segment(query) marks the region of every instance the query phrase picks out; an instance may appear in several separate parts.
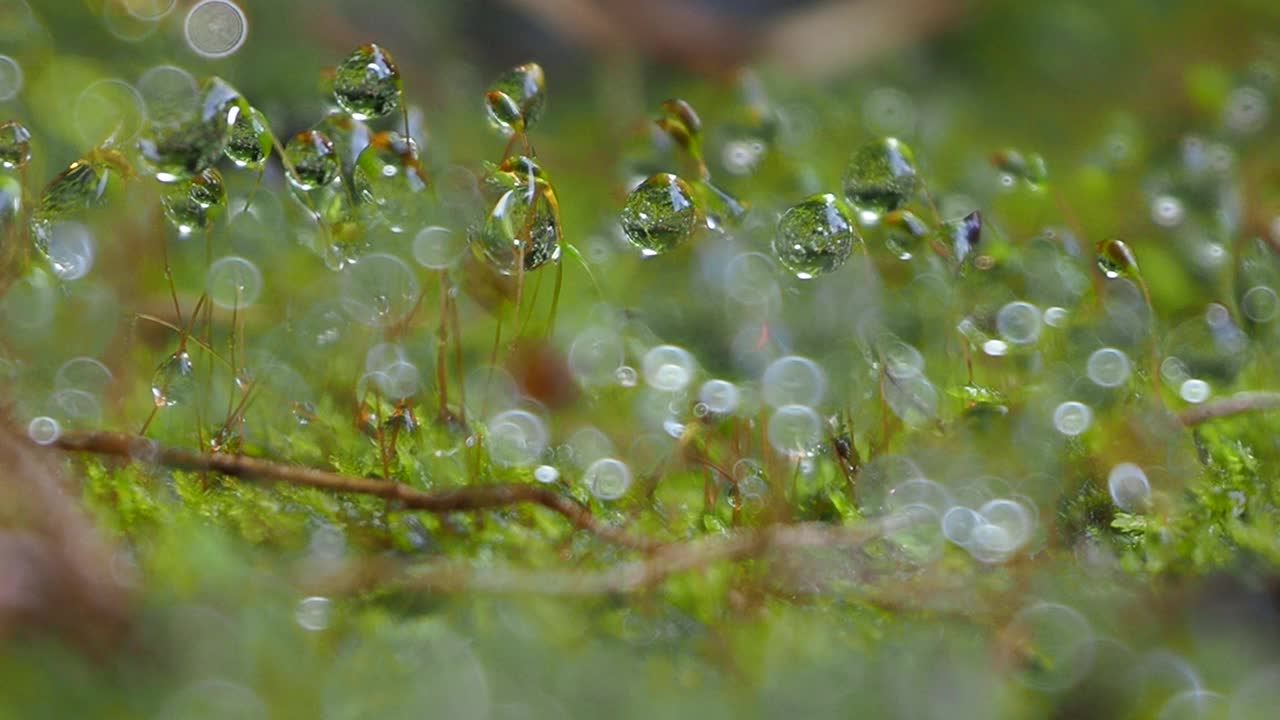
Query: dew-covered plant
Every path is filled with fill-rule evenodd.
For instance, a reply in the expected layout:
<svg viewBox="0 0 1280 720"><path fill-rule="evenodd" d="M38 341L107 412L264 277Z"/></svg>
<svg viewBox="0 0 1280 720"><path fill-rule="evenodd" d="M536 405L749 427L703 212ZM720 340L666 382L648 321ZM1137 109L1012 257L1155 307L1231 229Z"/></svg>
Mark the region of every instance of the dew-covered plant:
<svg viewBox="0 0 1280 720"><path fill-rule="evenodd" d="M1001 88L975 87L979 108L926 81L813 87L743 70L730 89L690 78L661 88L682 95L622 118L552 84L538 61L460 80L369 37L326 72L307 55L278 86L235 59L269 41L246 34L254 13L232 1L96 3L115 37L167 24L200 61L134 68L115 59L65 60L35 32L65 14L16 2L0 19L36 40L0 48L0 459L1 561L12 581L0 600L0 680L19 686L19 714L172 717L364 717L411 708L464 717L596 715L609 696L628 714L959 716L1265 717L1275 708L1274 583L1280 558L1280 374L1280 208L1269 119L1280 93L1280 55L1272 44L1184 73L1190 111L1135 106L1113 120L1083 109L1069 134L1014 133L987 114Z"/></svg>

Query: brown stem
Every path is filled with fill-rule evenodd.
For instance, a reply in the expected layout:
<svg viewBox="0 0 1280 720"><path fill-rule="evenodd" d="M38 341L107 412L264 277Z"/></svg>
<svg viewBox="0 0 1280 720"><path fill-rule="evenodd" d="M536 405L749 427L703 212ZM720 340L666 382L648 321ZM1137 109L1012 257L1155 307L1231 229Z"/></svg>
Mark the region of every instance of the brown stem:
<svg viewBox="0 0 1280 720"><path fill-rule="evenodd" d="M1248 412L1280 409L1280 392L1270 391L1246 391L1189 408L1178 414L1179 421L1186 426L1194 426L1214 419Z"/></svg>
<svg viewBox="0 0 1280 720"><path fill-rule="evenodd" d="M247 479L264 479L332 491L370 495L396 502L406 509L439 513L482 510L526 503L540 505L565 517L574 527L585 530L610 543L637 550L657 550L663 543L602 524L588 509L573 499L538 485L518 484L473 485L464 487L429 491L418 490L398 483L351 476L247 456L219 453L204 454L185 449L154 444L150 440L126 434L107 432L67 432L57 440L55 446L63 450L124 457L131 457L139 446L145 446L151 462L178 469L215 471L229 476Z"/></svg>

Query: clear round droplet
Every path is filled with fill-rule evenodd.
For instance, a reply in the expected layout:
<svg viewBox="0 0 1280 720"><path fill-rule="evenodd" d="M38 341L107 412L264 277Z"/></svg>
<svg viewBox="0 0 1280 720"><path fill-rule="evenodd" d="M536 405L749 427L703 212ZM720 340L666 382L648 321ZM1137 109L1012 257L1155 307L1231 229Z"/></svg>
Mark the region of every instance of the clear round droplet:
<svg viewBox="0 0 1280 720"><path fill-rule="evenodd" d="M632 480L630 468L623 461L610 457L606 457L597 460L590 464L584 473L583 481L589 492L598 499L606 501L615 500L622 497L630 487Z"/></svg>
<svg viewBox="0 0 1280 720"><path fill-rule="evenodd" d="M810 359L799 356L786 356L775 361L765 370L762 380L762 396L766 404L775 408L787 405L819 406L824 396L826 388L826 376L822 369Z"/></svg>
<svg viewBox="0 0 1280 720"><path fill-rule="evenodd" d="M49 233L46 250L47 259L54 274L64 281L73 281L83 277L94 267L95 247L93 237L85 226L77 223L63 222L53 226Z"/></svg>
<svg viewBox="0 0 1280 720"><path fill-rule="evenodd" d="M353 320L372 327L387 327L403 320L417 302L419 287L417 279L409 265L395 256L379 253L373 253L360 258L358 262L345 268L341 274L342 307Z"/></svg>
<svg viewBox="0 0 1280 720"><path fill-rule="evenodd" d="M1092 409L1087 405L1078 401L1066 401L1056 407L1053 414L1053 423L1056 430L1064 435L1072 437L1080 435L1088 429L1092 421Z"/></svg>
<svg viewBox="0 0 1280 720"><path fill-rule="evenodd" d="M1069 316L1069 312L1065 308L1054 306L1045 309L1043 318L1046 325L1057 328L1060 328L1065 326Z"/></svg>
<svg viewBox="0 0 1280 720"><path fill-rule="evenodd" d="M953 506L944 513L940 521L943 534L950 542L961 547L968 547L973 543L975 531L986 522L975 510L962 506Z"/></svg>
<svg viewBox="0 0 1280 720"><path fill-rule="evenodd" d="M1026 345L1035 343L1041 333L1041 312L1034 304L1022 301L1016 301L1007 304L1001 308L997 314L996 323L998 332L1008 342L1017 345Z"/></svg>
<svg viewBox="0 0 1280 720"><path fill-rule="evenodd" d="M466 247L464 235L447 228L438 226L431 226L422 229L415 236L412 249L414 260L425 268L442 269L452 266L461 256Z"/></svg>
<svg viewBox="0 0 1280 720"><path fill-rule="evenodd" d="M1247 318L1258 323L1266 323L1275 319L1280 311L1280 301L1275 290L1267 286L1255 286L1246 291L1241 299L1241 310Z"/></svg>
<svg viewBox="0 0 1280 720"><path fill-rule="evenodd" d="M559 479L560 475L559 471L555 467L548 465L541 465L535 468L533 475L536 481L545 484L555 483Z"/></svg>
<svg viewBox="0 0 1280 720"><path fill-rule="evenodd" d="M822 424L820 418L812 408L801 405L785 405L776 409L769 419L767 427L767 437L772 447L780 453L799 456L808 455L822 439Z"/></svg>
<svg viewBox="0 0 1280 720"><path fill-rule="evenodd" d="M1209 398L1211 394L1211 387L1206 381L1196 378L1188 378L1179 386L1179 394L1182 399L1189 403L1198 404L1203 402Z"/></svg>
<svg viewBox="0 0 1280 720"><path fill-rule="evenodd" d="M257 300L261 293L263 281L262 274L255 264L245 258L237 256L227 256L214 261L208 269L206 284L210 300L219 307L226 309L242 309L251 305Z"/></svg>
<svg viewBox="0 0 1280 720"><path fill-rule="evenodd" d="M1163 195L1155 198L1151 205L1151 214L1153 222L1163 227L1175 227L1181 224L1185 216L1185 212L1182 202L1174 196Z"/></svg>
<svg viewBox="0 0 1280 720"><path fill-rule="evenodd" d="M243 44L247 35L248 23L245 13L239 6L229 0L201 0L189 10L184 23L184 34L188 47L197 54L210 59L224 58L236 52Z"/></svg>
<svg viewBox="0 0 1280 720"><path fill-rule="evenodd" d="M299 602L295 610L295 619L299 626L306 630L313 631L322 631L329 627L331 617L332 603L328 598L319 596L305 598Z"/></svg>
<svg viewBox="0 0 1280 720"><path fill-rule="evenodd" d="M676 392L685 388L693 378L695 367L695 361L689 352L680 347L672 345L659 345L649 350L643 358L642 365L645 381L649 386L661 391Z"/></svg>
<svg viewBox="0 0 1280 720"><path fill-rule="evenodd" d="M1131 370L1129 358L1123 351L1115 348L1102 348L1092 353L1088 359L1086 367L1087 374L1091 381L1102 387L1117 387L1125 383L1129 378Z"/></svg>
<svg viewBox="0 0 1280 720"><path fill-rule="evenodd" d="M146 116L144 100L138 90L128 83L118 79L104 79L92 83L78 96L72 110L77 128L84 143L90 146L106 144L124 144L138 135L143 125Z"/></svg>
<svg viewBox="0 0 1280 720"><path fill-rule="evenodd" d="M615 377L619 385L623 387L635 387L638 381L638 377L634 368L625 365L617 368L615 372Z"/></svg>
<svg viewBox="0 0 1280 720"><path fill-rule="evenodd" d="M507 466L525 466L533 464L542 454L549 442L549 435L542 420L532 413L522 410L507 410L492 417L486 424L488 431L486 443L490 457L497 464Z"/></svg>
<svg viewBox="0 0 1280 720"><path fill-rule="evenodd" d="M712 379L704 383L699 390L698 399L708 412L724 415L732 413L738 406L740 393L735 385L728 381L720 379Z"/></svg>
<svg viewBox="0 0 1280 720"><path fill-rule="evenodd" d="M1114 503L1121 509L1127 512L1140 512L1145 509L1151 497L1152 492L1148 478L1142 468L1135 464L1126 462L1114 466L1108 476L1108 488Z"/></svg>
<svg viewBox="0 0 1280 720"><path fill-rule="evenodd" d="M57 441L61 434L61 427L57 420L47 416L40 416L32 419L27 428L28 436L32 441L40 445L49 445Z"/></svg>

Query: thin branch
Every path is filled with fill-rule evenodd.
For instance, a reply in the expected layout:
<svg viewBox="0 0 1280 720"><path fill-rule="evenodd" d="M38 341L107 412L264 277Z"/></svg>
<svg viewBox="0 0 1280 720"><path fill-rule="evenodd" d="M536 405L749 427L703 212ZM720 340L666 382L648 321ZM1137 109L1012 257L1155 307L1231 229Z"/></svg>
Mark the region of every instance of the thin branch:
<svg viewBox="0 0 1280 720"><path fill-rule="evenodd" d="M1280 392L1268 391L1246 391L1189 408L1181 412L1177 417L1184 426L1194 426L1218 418L1249 412L1280 409Z"/></svg>
<svg viewBox="0 0 1280 720"><path fill-rule="evenodd" d="M185 449L160 445L148 439L126 434L106 432L70 432L62 435L55 443L56 447L68 451L136 458L178 469L211 471L246 479L264 479L337 492L371 495L387 499L409 509L438 513L481 510L519 504L536 504L562 515L575 527L592 533L610 543L637 550L650 551L662 547L661 542L603 524L587 508L571 498L539 485L527 484L474 485L443 490L423 491L396 482L363 478L241 455L218 453L201 453Z"/></svg>
<svg viewBox="0 0 1280 720"><path fill-rule="evenodd" d="M645 559L627 562L597 571L534 570L508 567L478 566L456 561L432 563L408 570L407 577L397 583L402 587L440 593L479 592L497 594L532 594L558 596L589 596L632 593L658 585L673 575L703 568L718 562L736 562L770 553L812 548L856 548L876 538L918 522L920 516L901 515L859 525L843 526L820 523L780 524L665 545Z"/></svg>

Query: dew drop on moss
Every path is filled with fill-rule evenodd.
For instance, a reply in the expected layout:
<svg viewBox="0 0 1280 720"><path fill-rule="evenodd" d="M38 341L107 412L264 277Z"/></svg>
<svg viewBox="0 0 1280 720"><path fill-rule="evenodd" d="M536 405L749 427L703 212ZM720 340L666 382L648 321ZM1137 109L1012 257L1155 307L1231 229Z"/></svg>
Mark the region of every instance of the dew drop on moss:
<svg viewBox="0 0 1280 720"><path fill-rule="evenodd" d="M485 95L486 115L491 126L506 136L523 132L534 125L540 117L545 105L546 94L544 70L536 63L529 63L515 67L505 73L489 87Z"/></svg>
<svg viewBox="0 0 1280 720"><path fill-rule="evenodd" d="M191 115L179 121L159 123L153 121L145 128L137 143L139 153L161 182L174 182L190 178L211 167L222 157L229 141L231 126L248 107L239 93L224 81L217 77L208 79L201 87L199 106Z"/></svg>
<svg viewBox="0 0 1280 720"><path fill-rule="evenodd" d="M836 197L830 193L814 196L787 210L780 219L773 241L773 249L780 262L802 279L809 279L838 269L848 258L855 244L861 241L852 221Z"/></svg>
<svg viewBox="0 0 1280 720"><path fill-rule="evenodd" d="M390 53L376 44L367 44L358 48L337 67L333 83L335 99L340 107L358 120L378 118L388 115L400 106L402 93L402 80L398 69Z"/></svg>
<svg viewBox="0 0 1280 720"><path fill-rule="evenodd" d="M265 117L260 111L251 106L239 114L231 128L225 155L240 168L257 169L262 168L271 152L272 142L270 129Z"/></svg>
<svg viewBox="0 0 1280 720"><path fill-rule="evenodd" d="M194 395L195 387L194 368L189 354L184 350L179 350L168 357L158 366L152 378L151 389L153 400L157 407L170 407L188 403Z"/></svg>
<svg viewBox="0 0 1280 720"><path fill-rule="evenodd" d="M858 149L851 158L843 178L844 195L860 214L873 221L883 214L896 209L905 204L916 191L920 184L912 151L908 146L892 137L872 141Z"/></svg>
<svg viewBox="0 0 1280 720"><path fill-rule="evenodd" d="M523 269L530 272L549 261L558 259L560 252L560 228L541 181L537 181L531 186L506 191L495 204L478 236L480 249L484 257L502 274L511 275L516 273L520 257L523 253Z"/></svg>
<svg viewBox="0 0 1280 720"><path fill-rule="evenodd" d="M1136 275L1138 271L1136 258L1126 243L1118 239L1109 239L1099 242L1097 249L1097 265L1107 278L1112 279Z"/></svg>
<svg viewBox="0 0 1280 720"><path fill-rule="evenodd" d="M166 217L182 236L198 230L207 230L226 207L227 203L227 196L223 179L219 171L213 168L209 168L189 180L183 181L167 188L162 197L162 202Z"/></svg>
<svg viewBox="0 0 1280 720"><path fill-rule="evenodd" d="M402 232L413 225L424 206L424 194L428 186L428 178L420 162L417 144L410 138L406 138L395 132L390 131L377 134L360 154L353 169L352 178L358 200L371 204L393 232Z"/></svg>
<svg viewBox="0 0 1280 720"><path fill-rule="evenodd" d="M115 177L127 177L133 172L125 159L112 151L97 150L86 157L73 162L46 186L32 212L31 221L32 236L37 249L42 253L47 253L52 226L59 221L68 219L86 210L102 204Z"/></svg>
<svg viewBox="0 0 1280 720"><path fill-rule="evenodd" d="M686 242L694 233L699 223L699 213L692 197L692 191L686 182L673 174L659 173L650 177L638 186L628 197L621 215L622 228L628 239L646 255L655 255L667 252Z"/></svg>
<svg viewBox="0 0 1280 720"><path fill-rule="evenodd" d="M23 125L16 121L10 121L0 125L0 167L11 169L22 168L31 160L30 139L30 133Z"/></svg>
<svg viewBox="0 0 1280 720"><path fill-rule="evenodd" d="M288 173L290 182L299 189L305 191L327 186L340 176L341 162L330 139L322 132L315 130L307 130L298 133L290 140L285 149L285 155L290 169Z"/></svg>

